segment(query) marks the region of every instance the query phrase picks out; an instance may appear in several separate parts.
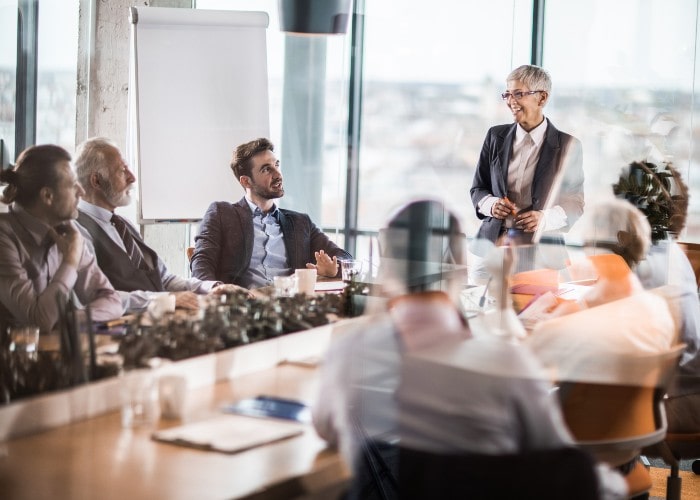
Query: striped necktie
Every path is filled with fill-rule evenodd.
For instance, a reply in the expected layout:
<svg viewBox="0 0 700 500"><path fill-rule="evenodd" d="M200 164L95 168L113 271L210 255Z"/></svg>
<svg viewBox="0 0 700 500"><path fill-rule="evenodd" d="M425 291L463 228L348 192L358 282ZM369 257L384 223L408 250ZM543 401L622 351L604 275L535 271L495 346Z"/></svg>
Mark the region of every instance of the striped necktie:
<svg viewBox="0 0 700 500"><path fill-rule="evenodd" d="M128 227L127 226L127 221L118 215L113 214L110 220L113 226L114 226L122 240L127 253L134 266L143 270L148 270L149 267L145 260L141 250Z"/></svg>

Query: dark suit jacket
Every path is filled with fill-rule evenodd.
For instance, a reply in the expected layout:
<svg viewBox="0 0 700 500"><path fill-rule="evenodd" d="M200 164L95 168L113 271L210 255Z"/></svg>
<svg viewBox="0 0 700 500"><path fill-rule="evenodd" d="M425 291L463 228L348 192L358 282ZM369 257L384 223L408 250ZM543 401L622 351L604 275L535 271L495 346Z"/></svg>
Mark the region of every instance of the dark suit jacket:
<svg viewBox="0 0 700 500"><path fill-rule="evenodd" d="M584 179L582 164L582 149L580 141L574 137L558 130L547 118L548 124L532 184L532 210L541 210L559 205L563 208L567 216L567 226L559 231L567 231L582 214L584 203L583 187ZM501 198L507 195L508 170L513 143L515 139L517 123L492 127L487 133L477 166L470 193L477 217L483 221L476 237L486 239L495 242L502 232L503 221L480 213L478 209L478 203L484 196L491 195ZM560 174L562 178L558 192L553 192ZM550 195L554 198L549 202Z"/></svg>
<svg viewBox="0 0 700 500"><path fill-rule="evenodd" d="M208 208L200 225L199 232L195 240L195 250L191 260L191 268L193 276L205 280L215 280L240 285L240 279L249 266L253 250L254 236L252 213L245 199L234 204L226 202L214 202ZM324 250L328 255L342 259L352 259L351 255L333 243L310 219L308 215L285 209L279 209L279 220L283 236L289 264L292 269L305 268L306 263L315 263L314 251Z"/></svg>
<svg viewBox="0 0 700 500"><path fill-rule="evenodd" d="M157 264L158 258L156 252L147 246L135 228L127 223L127 228L144 255L145 259L152 264L152 268L148 270L138 269L133 263L126 252L111 240L109 236L89 214L80 210L77 220L91 235L97 261L100 268L116 290L131 292L136 290L155 291L159 292L165 290Z"/></svg>

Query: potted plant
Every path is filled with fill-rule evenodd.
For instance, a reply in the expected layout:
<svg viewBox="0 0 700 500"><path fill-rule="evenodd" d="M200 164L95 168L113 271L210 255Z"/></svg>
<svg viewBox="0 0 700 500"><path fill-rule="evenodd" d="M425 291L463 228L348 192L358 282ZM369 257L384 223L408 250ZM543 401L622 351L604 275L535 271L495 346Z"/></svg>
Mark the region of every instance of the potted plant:
<svg viewBox="0 0 700 500"><path fill-rule="evenodd" d="M652 162L640 161L631 163L621 174L617 182L613 186L613 192L619 198L625 199L644 213L651 226L652 234L652 240L654 244L671 236L677 238L684 226L688 204L688 188L677 169L669 162L658 166Z"/></svg>

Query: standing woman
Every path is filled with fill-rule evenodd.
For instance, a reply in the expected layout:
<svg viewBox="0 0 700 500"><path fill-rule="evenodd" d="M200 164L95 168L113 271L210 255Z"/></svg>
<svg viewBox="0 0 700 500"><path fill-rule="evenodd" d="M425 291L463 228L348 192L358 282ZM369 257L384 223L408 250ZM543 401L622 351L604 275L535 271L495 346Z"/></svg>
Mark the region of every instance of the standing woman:
<svg viewBox="0 0 700 500"><path fill-rule="evenodd" d="M507 77L507 89L501 96L512 114L515 123L493 126L487 133L478 162L470 193L477 217L483 221L476 237L496 243L506 232L519 243L531 243L535 232L567 231L583 212L584 199L583 190L582 148L579 139L560 131L542 113L551 93L551 78L543 68L526 64L513 70Z"/></svg>

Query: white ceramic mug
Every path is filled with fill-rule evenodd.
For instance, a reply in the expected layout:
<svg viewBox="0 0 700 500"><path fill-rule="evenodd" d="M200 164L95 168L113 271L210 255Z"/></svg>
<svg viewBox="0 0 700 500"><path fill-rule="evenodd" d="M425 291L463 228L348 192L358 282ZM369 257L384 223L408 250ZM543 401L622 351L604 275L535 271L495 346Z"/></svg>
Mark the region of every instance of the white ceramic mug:
<svg viewBox="0 0 700 500"><path fill-rule="evenodd" d="M317 275L317 269L297 269L295 272L297 283L297 293L303 293L309 295L313 294L315 290L315 286Z"/></svg>

